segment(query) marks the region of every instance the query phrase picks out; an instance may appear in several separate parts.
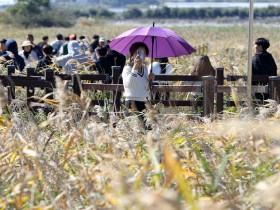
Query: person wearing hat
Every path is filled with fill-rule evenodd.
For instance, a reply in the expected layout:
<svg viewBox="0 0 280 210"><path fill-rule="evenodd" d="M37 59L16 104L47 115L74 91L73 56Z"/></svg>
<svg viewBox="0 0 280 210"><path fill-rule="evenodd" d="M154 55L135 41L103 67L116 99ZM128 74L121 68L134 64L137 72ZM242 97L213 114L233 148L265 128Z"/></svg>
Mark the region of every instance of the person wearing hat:
<svg viewBox="0 0 280 210"><path fill-rule="evenodd" d="M38 58L36 52L34 51L33 50L34 45L28 40L26 40L24 41L23 42L21 46L22 47L22 51L19 52L19 54L24 60L26 66L27 66L33 63L34 65L36 62L36 66L38 62Z"/></svg>
<svg viewBox="0 0 280 210"><path fill-rule="evenodd" d="M1 41L0 39L0 56L4 55L5 53L6 55L6 42L7 40L6 39L2 39Z"/></svg>
<svg viewBox="0 0 280 210"><path fill-rule="evenodd" d="M143 112L146 110L146 103L148 103L147 98L149 94L149 83L153 81L155 77L154 73L149 73L147 66L145 64L145 57L149 54L149 50L145 43L141 42L135 42L130 48L130 63L123 68L122 77L123 78L124 92L123 96L125 97L125 106L127 109L125 113L126 117L128 114L127 110L131 109L137 112L140 120L141 120L145 129L150 129L150 127L145 121Z"/></svg>
<svg viewBox="0 0 280 210"><path fill-rule="evenodd" d="M43 57L43 53L41 48L34 43L34 36L32 34L28 34L26 38L26 40L31 41L29 42L33 45L33 49L32 49L36 54L37 58L39 59Z"/></svg>
<svg viewBox="0 0 280 210"><path fill-rule="evenodd" d="M100 37L98 43L98 47L101 47L106 46L106 39L104 37ZM97 59L96 48L93 54L93 59L95 62L98 58Z"/></svg>
<svg viewBox="0 0 280 210"><path fill-rule="evenodd" d="M72 34L69 36L69 40L72 41L77 39L77 38L76 34Z"/></svg>

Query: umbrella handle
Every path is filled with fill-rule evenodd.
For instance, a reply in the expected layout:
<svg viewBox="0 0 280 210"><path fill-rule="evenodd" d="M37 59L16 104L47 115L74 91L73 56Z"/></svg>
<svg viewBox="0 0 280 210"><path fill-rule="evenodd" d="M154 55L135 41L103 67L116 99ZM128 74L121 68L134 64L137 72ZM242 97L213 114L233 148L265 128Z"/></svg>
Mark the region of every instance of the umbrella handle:
<svg viewBox="0 0 280 210"><path fill-rule="evenodd" d="M151 62L151 68L150 73L153 73L153 61L154 47L154 38L156 37L152 36L152 49Z"/></svg>
<svg viewBox="0 0 280 210"><path fill-rule="evenodd" d="M154 83L151 81L149 81L149 87L150 91L152 91L154 87Z"/></svg>

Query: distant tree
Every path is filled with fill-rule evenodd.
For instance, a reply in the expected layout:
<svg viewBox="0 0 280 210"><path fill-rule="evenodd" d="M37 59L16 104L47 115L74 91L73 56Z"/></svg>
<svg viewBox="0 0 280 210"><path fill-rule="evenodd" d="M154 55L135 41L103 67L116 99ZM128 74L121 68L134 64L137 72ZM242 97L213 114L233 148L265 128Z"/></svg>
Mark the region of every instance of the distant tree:
<svg viewBox="0 0 280 210"><path fill-rule="evenodd" d="M137 4L148 5L154 4L159 5L160 1L161 0L98 0L97 3L102 4L104 4L116 7L124 7L128 5L129 4L135 4L133 5Z"/></svg>
<svg viewBox="0 0 280 210"><path fill-rule="evenodd" d="M107 10L103 8L102 8L98 10L97 11L97 16L105 18L110 18L114 17L114 13L109 11L110 10Z"/></svg>
<svg viewBox="0 0 280 210"><path fill-rule="evenodd" d="M70 12L67 13L63 11L58 12L52 9L50 5L50 0L19 0L16 4L8 9L7 14L8 14L5 20L6 22L23 27L27 28L33 26L43 26L47 27L56 26L63 26L68 27L75 23L71 20L71 16Z"/></svg>
<svg viewBox="0 0 280 210"><path fill-rule="evenodd" d="M133 19L142 18L143 13L142 12L142 11L136 8L132 8L124 12L123 13L123 17L126 19Z"/></svg>

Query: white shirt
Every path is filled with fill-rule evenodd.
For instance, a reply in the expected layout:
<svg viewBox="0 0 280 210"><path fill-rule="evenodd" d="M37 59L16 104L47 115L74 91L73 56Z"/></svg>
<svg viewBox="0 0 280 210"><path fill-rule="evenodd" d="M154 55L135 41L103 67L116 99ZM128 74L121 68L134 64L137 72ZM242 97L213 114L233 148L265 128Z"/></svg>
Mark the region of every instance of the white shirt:
<svg viewBox="0 0 280 210"><path fill-rule="evenodd" d="M171 64L167 64L165 68L165 73L163 74L161 72L161 70L162 72L161 67L159 62L153 62L152 67L152 73L156 74L155 75L170 75L172 72L173 68ZM169 82L163 81L153 81L160 84L168 83ZM149 73L151 70L151 64L149 67Z"/></svg>
<svg viewBox="0 0 280 210"><path fill-rule="evenodd" d="M123 77L124 92L124 96L126 101L130 100L146 102L149 94L149 87L148 70L146 66L142 64L142 70L140 73L138 70L134 70L132 66L131 65L127 65L123 68L122 79Z"/></svg>
<svg viewBox="0 0 280 210"><path fill-rule="evenodd" d="M23 50L18 53L24 60L26 67L27 67L31 64L36 64L35 66L37 65L38 61L38 58L36 53L32 50L28 57L28 59L24 54L24 50Z"/></svg>

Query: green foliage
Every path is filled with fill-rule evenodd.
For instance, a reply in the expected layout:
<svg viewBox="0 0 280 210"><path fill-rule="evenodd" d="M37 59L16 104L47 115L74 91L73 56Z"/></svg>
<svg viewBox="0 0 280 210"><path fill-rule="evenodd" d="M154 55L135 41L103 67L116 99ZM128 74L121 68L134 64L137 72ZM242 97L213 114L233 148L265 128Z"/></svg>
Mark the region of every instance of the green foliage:
<svg viewBox="0 0 280 210"><path fill-rule="evenodd" d="M155 4L157 5L161 2L158 0L102 0L102 4L111 5L109 6L119 7L132 4L137 4L148 5ZM99 0L98 2L100 3L101 1Z"/></svg>
<svg viewBox="0 0 280 210"><path fill-rule="evenodd" d="M143 14L142 11L136 8L132 8L124 12L123 13L123 17L126 19L135 19L142 18Z"/></svg>
<svg viewBox="0 0 280 210"><path fill-rule="evenodd" d="M159 8L154 10L148 9L143 15L144 17L151 18L169 18L192 19L211 19L221 17L237 17L241 19L246 19L249 15L248 9L242 8L234 8L230 9L226 8L186 8L188 9L182 8L172 8L162 7L164 8ZM276 17L280 15L280 8L278 7L271 6L267 8L264 8L256 9L255 13L255 17Z"/></svg>
<svg viewBox="0 0 280 210"><path fill-rule="evenodd" d="M6 13L5 18L3 18L3 22L15 25L16 26L20 26L25 28L37 26L49 27L56 26L68 27L72 26L74 22L73 23L71 12L60 11L50 8L50 0L19 0L18 3L8 9ZM65 17L62 20L61 17Z"/></svg>
<svg viewBox="0 0 280 210"><path fill-rule="evenodd" d="M17 4L9 8L5 14L1 16L0 21L6 23L26 28L31 27L36 27L40 26L45 27L59 26L64 27L70 27L74 25L77 18L82 17L91 17L112 18L116 17L115 13L108 10L102 7L94 8L96 7L87 7L87 9L81 8L71 7L58 10L50 6L50 0L19 0ZM149 9L144 12L134 6L121 14L124 19L151 18L159 18L168 19L172 18L187 19L213 19L221 17L237 17L241 19L244 19L248 17L248 9L240 8L234 8L230 9L226 8L172 8L165 7L154 9L155 10ZM255 18L275 17L280 15L280 7L269 6L271 7L256 9L255 12ZM141 4L143 5L158 4L158 1L153 1L149 0L143 1L123 1L121 2L117 0L108 2L106 0L98 3L104 5L108 3L112 6L123 6L129 4L134 5Z"/></svg>
<svg viewBox="0 0 280 210"><path fill-rule="evenodd" d="M114 17L114 13L102 8L98 10L97 11L97 16L99 17L110 18Z"/></svg>

